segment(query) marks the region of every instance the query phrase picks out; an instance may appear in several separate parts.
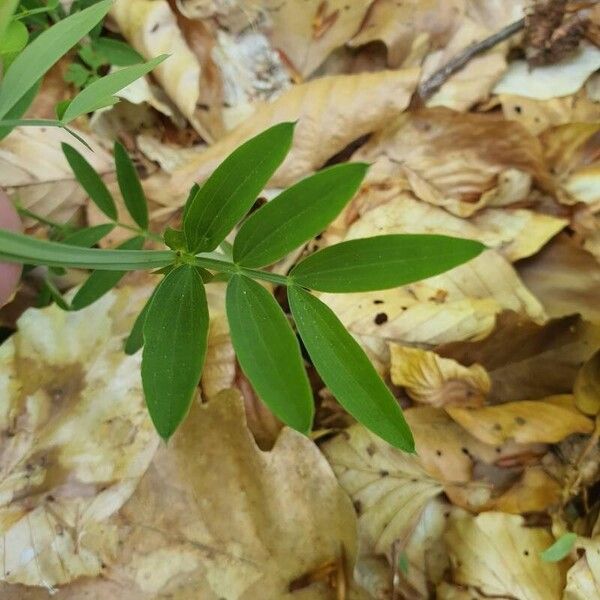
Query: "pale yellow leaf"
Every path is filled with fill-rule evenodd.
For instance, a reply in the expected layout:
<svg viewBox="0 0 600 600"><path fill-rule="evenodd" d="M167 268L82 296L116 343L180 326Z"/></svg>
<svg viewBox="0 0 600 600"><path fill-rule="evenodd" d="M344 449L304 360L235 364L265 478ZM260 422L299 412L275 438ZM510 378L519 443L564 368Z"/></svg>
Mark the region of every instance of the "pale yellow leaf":
<svg viewBox="0 0 600 600"><path fill-rule="evenodd" d="M500 444L512 438L519 443L557 443L569 435L576 433L590 433L594 430L593 422L576 409L573 396L566 395L550 397L542 400L512 402L472 409L456 407L447 407L448 414L475 437L488 444Z"/></svg>
<svg viewBox="0 0 600 600"><path fill-rule="evenodd" d="M472 407L481 406L485 401L486 396L490 389L491 383L488 375L484 368L476 364L466 367L454 360L441 357L433 352L415 348L404 347L397 344L390 344L391 363L390 372L392 382L396 385L405 387L408 394L415 401L439 407L446 406L455 406Z"/></svg>
<svg viewBox="0 0 600 600"><path fill-rule="evenodd" d="M585 542L585 553L569 570L567 574L567 583L562 596L562 600L590 600L594 598L600 597L600 539L593 539Z"/></svg>
<svg viewBox="0 0 600 600"><path fill-rule="evenodd" d="M544 528L525 528L523 517L496 512L488 512L475 517L467 515L452 518L444 537L450 553L452 568L452 579L454 583L475 588L485 597L512 598L523 600L547 600L560 597L565 581L565 566L561 563L544 562L538 554L553 543L554 539Z"/></svg>

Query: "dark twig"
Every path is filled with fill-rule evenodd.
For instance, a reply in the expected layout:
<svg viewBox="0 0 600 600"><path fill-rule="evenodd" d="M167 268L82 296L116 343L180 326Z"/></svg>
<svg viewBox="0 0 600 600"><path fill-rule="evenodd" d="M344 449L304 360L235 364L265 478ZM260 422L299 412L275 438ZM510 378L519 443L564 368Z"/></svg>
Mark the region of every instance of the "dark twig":
<svg viewBox="0 0 600 600"><path fill-rule="evenodd" d="M475 56L489 49L510 37L524 28L525 24L525 17L519 20L510 24L489 37L481 41L468 46L463 52L456 56L440 69L435 72L419 86L419 91L420 97L424 100L428 99L449 77L461 69Z"/></svg>

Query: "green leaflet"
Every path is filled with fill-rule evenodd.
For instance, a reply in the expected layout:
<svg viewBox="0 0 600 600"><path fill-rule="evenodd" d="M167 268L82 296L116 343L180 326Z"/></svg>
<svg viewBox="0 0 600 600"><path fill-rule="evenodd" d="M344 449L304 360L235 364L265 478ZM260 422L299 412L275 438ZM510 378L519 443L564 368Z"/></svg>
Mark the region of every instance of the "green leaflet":
<svg viewBox="0 0 600 600"><path fill-rule="evenodd" d="M134 221L145 231L148 227L148 212L146 199L135 167L125 148L119 142L115 142L114 147L114 152L117 174L118 183L127 209Z"/></svg>
<svg viewBox="0 0 600 600"><path fill-rule="evenodd" d="M124 88L137 79L148 73L168 57L166 55L162 55L142 64L129 66L109 74L91 83L84 89L65 107L60 116L62 122L67 123L82 115L112 104L117 101L113 96L117 92Z"/></svg>
<svg viewBox="0 0 600 600"><path fill-rule="evenodd" d="M226 158L197 192L189 198L185 208L183 226L189 251L193 253L211 251L215 249L251 207L255 200L275 171L283 161L291 146L294 127L294 123L281 123L270 128L242 145Z"/></svg>
<svg viewBox="0 0 600 600"><path fill-rule="evenodd" d="M92 41L92 46L94 50L105 58L109 64L119 66L129 66L143 62L144 58L137 51L124 41L106 37L100 37Z"/></svg>
<svg viewBox="0 0 600 600"><path fill-rule="evenodd" d="M314 290L334 293L370 291L396 287L424 279L451 269L479 255L486 247L482 244L475 241L439 235L424 235L403 234L399 235L386 235L347 241L323 249L307 257L292 269L290 275L295 283Z"/></svg>
<svg viewBox="0 0 600 600"><path fill-rule="evenodd" d="M70 245L89 248L94 246L114 229L115 225L111 223L108 223L78 230L64 237L63 243Z"/></svg>
<svg viewBox="0 0 600 600"><path fill-rule="evenodd" d="M170 271L157 287L147 313L144 325L144 342L142 358L142 380L147 405L153 422L160 436L166 440L170 438L187 414L200 378L206 350L209 318L204 287L196 269L188 264Z"/></svg>
<svg viewBox="0 0 600 600"><path fill-rule="evenodd" d="M283 311L273 296L261 285L243 275L233 275L227 286L226 307L233 345L241 367L260 397L279 419L289 426L305 434L310 431L314 412L313 397L302 359L298 342Z"/></svg>
<svg viewBox="0 0 600 600"><path fill-rule="evenodd" d="M247 267L260 267L273 263L322 231L339 213L356 192L366 173L368 165L360 163L347 163L327 168L301 181L285 191L247 218L241 227L235 239L233 254L235 262Z"/></svg>
<svg viewBox="0 0 600 600"><path fill-rule="evenodd" d="M111 0L105 0L60 21L42 33L25 48L16 58L7 72L0 86L0 119L4 118L8 113L19 101L50 68L57 61L87 33L104 18L111 6Z"/></svg>
<svg viewBox="0 0 600 600"><path fill-rule="evenodd" d="M82 248L61 243L51 242L34 238L29 236L0 229L0 259L9 262L24 263L60 267L72 267L114 271L125 271L160 268L175 262L176 254L171 251L137 250L109 250L90 248Z"/></svg>
<svg viewBox="0 0 600 600"><path fill-rule="evenodd" d="M156 290L155 289L139 314L126 341L124 348L125 353L129 355L135 354L138 350L142 348L144 343L143 334L143 329L148 311Z"/></svg>
<svg viewBox="0 0 600 600"><path fill-rule="evenodd" d="M41 86L41 79L35 83L27 93L22 96L18 102L14 104L12 108L6 113L5 118L0 123L8 121L18 121L26 112L37 95ZM10 125L6 124L5 126L0 126L0 141L6 137L13 129L17 125Z"/></svg>
<svg viewBox="0 0 600 600"><path fill-rule="evenodd" d="M114 221L117 219L117 209L113 198L106 186L95 170L81 154L74 148L66 143L62 143L62 150L75 176L90 198L103 213L110 219Z"/></svg>
<svg viewBox="0 0 600 600"><path fill-rule="evenodd" d="M557 562L562 560L568 556L573 548L578 536L575 533L569 532L564 534L559 538L548 548L540 553L541 560L548 562Z"/></svg>
<svg viewBox="0 0 600 600"><path fill-rule="evenodd" d="M415 452L414 441L398 403L379 376L359 345L343 326L332 311L326 305L306 291L295 286L290 286L287 291L292 313L299 332L314 365L333 395L347 411L366 427L393 446L408 452Z"/></svg>
<svg viewBox="0 0 600 600"><path fill-rule="evenodd" d="M94 271L83 284L76 293L71 303L72 310L80 310L90 305L96 301L118 284L127 271L104 271ZM140 236L128 240L118 246L118 249L141 250L144 244L144 238Z"/></svg>

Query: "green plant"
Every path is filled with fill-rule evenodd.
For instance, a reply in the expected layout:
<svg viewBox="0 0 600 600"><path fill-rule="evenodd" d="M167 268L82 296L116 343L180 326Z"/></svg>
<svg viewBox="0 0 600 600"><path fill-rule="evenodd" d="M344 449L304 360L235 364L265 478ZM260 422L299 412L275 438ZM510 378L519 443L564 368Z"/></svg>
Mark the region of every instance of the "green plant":
<svg viewBox="0 0 600 600"><path fill-rule="evenodd" d="M28 32L19 19L20 15L13 15L17 3L12 2L0 11L0 32L5 32L0 43L0 59L4 62L5 73L0 85L0 139L6 136L15 126L51 126L62 127L77 137L68 127L69 123L80 116L113 104L118 100L114 94L153 69L168 56L164 55L143 63L132 64L103 77L99 77L99 52L107 53L107 47L111 46L114 57L115 53L114 44L104 43L104 50L94 50L91 45L88 51L82 50L88 46L82 46L80 50L95 65L94 70L85 80L86 87L72 99L56 106L57 119L21 119L38 91L43 76L63 55L80 42L82 38L100 24L110 8L112 0L103 0L99 2L85 2L91 5L60 20L40 33L32 40L28 41ZM125 57L120 62L128 62Z"/></svg>
<svg viewBox="0 0 600 600"><path fill-rule="evenodd" d="M313 417L313 399L297 338L278 302L258 281L286 286L292 315L298 332L315 367L340 403L360 422L394 446L413 452L414 442L398 404L361 349L331 310L308 290L345 293L395 287L439 273L477 256L484 248L479 242L436 235L388 235L344 242L320 250L300 261L286 277L264 269L318 234L335 218L358 189L369 166L355 162L331 166L297 183L243 220L292 145L294 123L282 123L267 130L236 149L201 186L194 186L185 205L182 230L167 229L161 237L151 233L144 194L131 161L120 144L115 147L116 171L126 206L136 225L128 226L136 235L115 250L87 249L118 224L116 204L99 176L75 149L67 145L62 148L80 183L110 222L75 234L59 243L0 230L0 259L55 268L77 267L95 269L68 305L63 299L61 305L72 310L83 308L109 290L128 270L151 269L163 276L136 322L124 348L131 354L142 348L142 380L149 412L159 434L167 440L185 417L199 381L207 343L208 321L205 285L213 280L227 281L226 308L233 344L241 366L261 398L283 422L304 433L310 430ZM162 250L141 250L144 240L158 238L169 248ZM242 221L232 247L224 239Z"/></svg>

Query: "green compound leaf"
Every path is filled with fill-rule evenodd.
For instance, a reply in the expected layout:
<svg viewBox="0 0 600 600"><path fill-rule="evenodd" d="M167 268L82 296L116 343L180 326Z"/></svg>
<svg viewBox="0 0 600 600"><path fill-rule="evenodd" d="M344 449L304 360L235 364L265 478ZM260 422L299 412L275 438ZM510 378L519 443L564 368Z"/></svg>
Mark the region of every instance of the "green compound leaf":
<svg viewBox="0 0 600 600"><path fill-rule="evenodd" d="M314 412L313 396L303 362L298 342L283 311L273 296L261 285L242 275L233 275L227 286L226 307L233 345L241 367L260 397L279 419L289 426L305 434L310 431Z"/></svg>
<svg viewBox="0 0 600 600"><path fill-rule="evenodd" d="M414 440L397 401L386 386L361 348L330 309L318 299L306 291L295 286L290 286L287 291L291 309L297 328L315 367L334 396L345 409L362 424L391 445L407 452L415 452Z"/></svg>
<svg viewBox="0 0 600 600"><path fill-rule="evenodd" d="M148 211L146 199L135 167L125 148L119 142L115 142L114 147L114 152L117 174L118 183L127 209L134 221L145 231L148 227Z"/></svg>
<svg viewBox="0 0 600 600"><path fill-rule="evenodd" d="M548 548L540 553L542 560L546 562L559 562L568 556L573 548L578 536L574 533L570 532L564 534L559 538Z"/></svg>
<svg viewBox="0 0 600 600"><path fill-rule="evenodd" d="M184 213L184 230L189 251L193 253L211 251L215 249L252 206L257 197L286 156L291 146L294 128L294 123L282 123L270 128L237 148L214 172L196 193L189 198Z"/></svg>
<svg viewBox="0 0 600 600"><path fill-rule="evenodd" d="M105 0L95 4L60 21L42 33L25 48L15 59L8 70L0 86L0 119L4 118L20 99L29 92L34 85L50 68L57 61L98 23L104 18L111 6L113 0Z"/></svg>
<svg viewBox="0 0 600 600"><path fill-rule="evenodd" d="M129 66L109 74L91 83L76 96L66 107L62 113L61 119L65 124L82 115L113 104L117 101L114 94L149 72L169 56L162 55L142 64Z"/></svg>
<svg viewBox="0 0 600 600"><path fill-rule="evenodd" d="M74 148L68 144L62 143L62 150L75 176L90 198L103 213L110 219L114 221L117 219L117 209L113 198L106 186L95 170L83 156Z"/></svg>
<svg viewBox="0 0 600 600"><path fill-rule="evenodd" d="M451 269L479 255L486 248L480 242L440 235L400 234L402 235L386 235L347 241L323 249L307 257L291 270L290 275L295 283L313 290L338 293L381 290L396 287L427 278Z"/></svg>
<svg viewBox="0 0 600 600"><path fill-rule="evenodd" d="M188 264L170 271L158 286L148 309L144 325L144 342L142 358L142 379L145 396L150 415L157 431L163 439L168 440L188 413L201 373L206 351L209 317L204 287L196 269Z"/></svg>
<svg viewBox="0 0 600 600"><path fill-rule="evenodd" d="M0 229L0 259L9 262L50 266L51 267L66 267L83 268L110 271L126 271L162 268L175 262L176 254L171 251L139 250L109 250L90 248L85 248L37 239L30 236Z"/></svg>
<svg viewBox="0 0 600 600"><path fill-rule="evenodd" d="M261 267L273 263L298 247L304 242L320 233L340 212L357 191L366 173L368 165L360 163L347 163L327 168L301 181L285 191L251 215L242 225L235 239L233 253L235 262L246 267Z"/></svg>
<svg viewBox="0 0 600 600"><path fill-rule="evenodd" d="M87 279L76 293L71 303L71 308L75 311L80 310L92 304L116 286L126 273L126 271L95 271ZM118 246L118 249L137 250L141 250L144 243L144 238L140 236L128 240Z"/></svg>

